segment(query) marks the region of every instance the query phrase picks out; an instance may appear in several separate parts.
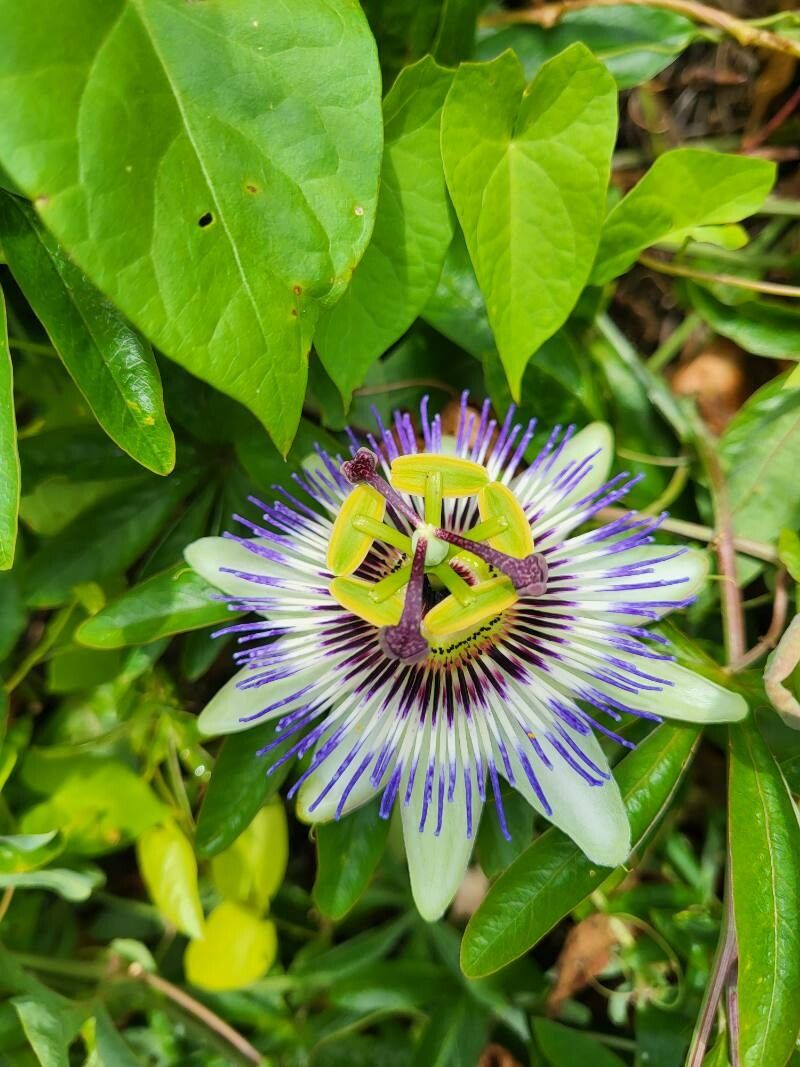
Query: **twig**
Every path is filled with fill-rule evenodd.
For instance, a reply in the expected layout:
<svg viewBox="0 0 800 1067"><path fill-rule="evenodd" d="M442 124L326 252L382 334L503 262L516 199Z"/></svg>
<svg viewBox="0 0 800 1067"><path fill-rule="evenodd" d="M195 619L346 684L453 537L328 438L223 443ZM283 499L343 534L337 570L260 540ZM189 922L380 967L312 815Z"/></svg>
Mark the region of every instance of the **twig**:
<svg viewBox="0 0 800 1067"><path fill-rule="evenodd" d="M700 281L722 284L751 291L800 300L800 287L779 283L763 281L722 273L715 273L702 271L642 253L638 260L640 264L656 272L676 277L682 277Z"/></svg>
<svg viewBox="0 0 800 1067"><path fill-rule="evenodd" d="M715 1019L718 1006L729 975L737 957L737 945L732 910L729 876L726 876L725 901L725 908L723 916L723 928L696 1025L685 1067L701 1067Z"/></svg>
<svg viewBox="0 0 800 1067"><path fill-rule="evenodd" d="M373 396L408 388L435 388L456 398L460 395L457 389L451 385L435 378L422 378L402 379L395 382L371 386L364 386L355 390L354 395L360 397Z"/></svg>
<svg viewBox="0 0 800 1067"><path fill-rule="evenodd" d="M3 921L13 898L15 890L13 884L6 887L0 900L0 923Z"/></svg>
<svg viewBox="0 0 800 1067"><path fill-rule="evenodd" d="M740 1067L739 1044L739 1019L738 996L738 961L734 961L729 972L727 988L727 1011L729 1046L729 1056L731 1067Z"/></svg>
<svg viewBox="0 0 800 1067"><path fill-rule="evenodd" d="M732 518L726 481L718 458L713 445L707 438L703 427L698 427L698 447L709 477L716 521L717 535L714 545L722 581L722 599L723 621L728 666L732 668L744 656L746 647L744 616L741 593L736 574L736 561Z"/></svg>
<svg viewBox="0 0 800 1067"><path fill-rule="evenodd" d="M735 663L731 667L732 674L741 671L757 662L764 655L776 646L784 629L789 605L789 593L787 585L787 571L783 568L777 570L772 618L768 630L760 640Z"/></svg>
<svg viewBox="0 0 800 1067"><path fill-rule="evenodd" d="M763 29L717 8L692 0L560 0L560 2L548 3L530 9L498 12L485 16L481 21L481 25L494 26L515 23L528 23L537 24L547 29L552 28L565 15L571 12L591 8L626 5L663 8L684 16L695 23L713 28L733 38L742 46L759 47L800 57L800 42Z"/></svg>
<svg viewBox="0 0 800 1067"><path fill-rule="evenodd" d="M763 144L771 135L777 129L790 117L800 104L800 86L792 95L779 109L775 114L762 128L743 140L742 145L743 152L749 152Z"/></svg>
<svg viewBox="0 0 800 1067"><path fill-rule="evenodd" d="M139 963L132 963L127 969L128 976L147 985L170 1000L208 1028L250 1063L257 1065L263 1064L264 1058L259 1051L223 1019L200 1002L176 986L157 975L149 973Z"/></svg>
<svg viewBox="0 0 800 1067"><path fill-rule="evenodd" d="M693 539L705 542L715 547L718 533L711 527L687 521L667 517L660 525L660 529ZM733 546L736 551L772 564L779 563L778 555L774 546L747 538L733 537ZM598 519L609 520L620 518L629 513L628 509L613 507L607 507L598 512Z"/></svg>

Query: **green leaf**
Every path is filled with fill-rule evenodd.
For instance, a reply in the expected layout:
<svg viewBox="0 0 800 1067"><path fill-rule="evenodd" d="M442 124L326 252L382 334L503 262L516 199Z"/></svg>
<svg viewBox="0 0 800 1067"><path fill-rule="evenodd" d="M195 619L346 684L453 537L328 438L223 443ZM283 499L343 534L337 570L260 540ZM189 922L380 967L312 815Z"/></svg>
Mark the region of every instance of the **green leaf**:
<svg viewBox="0 0 800 1067"><path fill-rule="evenodd" d="M608 878L610 871L591 863L571 840L559 830L551 828L543 834L500 876L467 926L461 949L461 967L469 977L481 977L496 971L521 955L534 945L559 921ZM668 805L698 743L699 731L693 727L665 724L660 726L633 752L622 760L615 772L630 817L634 849L645 839Z"/></svg>
<svg viewBox="0 0 800 1067"><path fill-rule="evenodd" d="M593 1067L624 1067L623 1061L599 1042L572 1027L568 1027L548 1019L536 1018L533 1022L533 1032L538 1048L552 1067L583 1067L588 1063Z"/></svg>
<svg viewBox="0 0 800 1067"><path fill-rule="evenodd" d="M140 1062L114 1026L113 1020L104 1006L100 1006L95 1012L95 1061L96 1067L141 1067Z"/></svg>
<svg viewBox="0 0 800 1067"><path fill-rule="evenodd" d="M448 250L437 287L422 312L423 318L443 335L478 359L482 359L488 353L496 353L494 339L488 321L485 302L479 287L463 235L459 229Z"/></svg>
<svg viewBox="0 0 800 1067"><path fill-rule="evenodd" d="M314 346L347 405L354 389L361 385L369 366L408 329L434 291L454 229L443 174L440 147L440 125L442 106L454 74L437 65L430 56L403 70L384 101L385 142L378 207L372 239L340 302L323 314L314 337Z"/></svg>
<svg viewBox="0 0 800 1067"><path fill-rule="evenodd" d="M501 830L495 804L489 801L484 807L476 841L476 854L481 867L488 878L493 879L511 864L531 842L533 830L533 810L526 798L516 790L509 787L502 790L502 800L506 822L511 840L507 840Z"/></svg>
<svg viewBox="0 0 800 1067"><path fill-rule="evenodd" d="M164 409L161 381L151 349L67 257L60 245L39 223L32 209L25 203L0 191L0 243L12 274L47 331L58 354L104 430L123 449L145 467L159 474L167 474L175 464L175 443Z"/></svg>
<svg viewBox="0 0 800 1067"><path fill-rule="evenodd" d="M527 90L521 65L510 51L491 63L461 65L446 100L442 120L442 151L447 182L487 307L489 319L513 395L518 398L523 370L532 353L565 322L586 282L598 247L617 120L616 88L610 75L583 45L576 44L544 65Z"/></svg>
<svg viewBox="0 0 800 1067"><path fill-rule="evenodd" d="M411 1061L411 1067L464 1067L468 1064L477 1063L488 1036L489 1022L485 1011L481 1010L472 997L464 994L445 1006L434 1014L415 1047Z"/></svg>
<svg viewBox="0 0 800 1067"><path fill-rule="evenodd" d="M547 28L532 26L512 26L485 37L478 46L477 56L482 59L494 58L507 48L514 48L523 64L527 78L531 79L545 62L578 40L586 45L614 76L619 89L627 89L653 78L679 55L696 36L697 30L690 20L671 12L654 8L621 5L565 12L554 26Z"/></svg>
<svg viewBox="0 0 800 1067"><path fill-rule="evenodd" d="M209 915L202 937L191 942L187 947L184 959L187 980L195 985L210 991L221 991L241 988L249 985L265 974L274 961L277 951L277 936L274 924L268 920L262 920L234 901L223 901Z"/></svg>
<svg viewBox="0 0 800 1067"><path fill-rule="evenodd" d="M20 831L27 834L47 832L56 826L63 834L71 851L84 855L104 853L137 837L164 817L164 808L145 781L123 764L114 760L99 760L78 762L73 756L74 764L63 768L64 777L46 799L25 812L20 821Z"/></svg>
<svg viewBox="0 0 800 1067"><path fill-rule="evenodd" d="M13 386L13 373L7 333L5 299L0 288L0 570L10 569L14 561L20 494L20 465L18 453Z"/></svg>
<svg viewBox="0 0 800 1067"><path fill-rule="evenodd" d="M797 528L800 524L800 496L797 492L797 458L800 448L800 392L783 389L784 379L778 378L768 383L747 400L726 429L719 443L719 455L727 475L728 493L736 536L771 542L776 540L782 528Z"/></svg>
<svg viewBox="0 0 800 1067"><path fill-rule="evenodd" d="M778 767L755 726L751 723L730 727L729 836L733 909L739 955L738 981L739 1027L739 1053L742 1067L761 1067L786 1063L795 1047L800 1013L800 827L794 803Z"/></svg>
<svg viewBox="0 0 800 1067"><path fill-rule="evenodd" d="M97 425L86 424L47 429L37 433L26 434L19 443L19 451L27 494L42 482L62 475L74 484L96 481L119 479L142 474L130 459Z"/></svg>
<svg viewBox="0 0 800 1067"><path fill-rule="evenodd" d="M43 834L23 835L0 835L0 873L14 873L32 870L45 864L62 850L63 845L58 839L58 831L52 830Z"/></svg>
<svg viewBox="0 0 800 1067"><path fill-rule="evenodd" d="M358 5L347 0L297 0L290 6L253 0L231 0L224 4L188 4L180 0L113 0L99 8L90 0L65 0L43 22L34 10L1 0L0 23L14 27L15 48L6 50L0 72L0 160L77 264L164 353L207 382L244 403L263 421L282 453L287 451L299 419L306 381L306 357L320 303L339 296L367 244L374 220L381 147L380 81L374 42ZM59 105L42 109L42 98L57 100Z"/></svg>
<svg viewBox="0 0 800 1067"><path fill-rule="evenodd" d="M94 889L103 884L104 879L101 871L91 868L81 871L63 868L48 868L43 870L0 875L0 889L10 888L21 889L42 889L54 892L69 902L78 903L86 901Z"/></svg>
<svg viewBox="0 0 800 1067"><path fill-rule="evenodd" d="M378 817L378 801L365 805L340 820L318 825L315 830L317 849L317 874L313 890L314 899L321 912L336 921L341 920L355 904L366 888L384 852L389 830L389 821Z"/></svg>
<svg viewBox="0 0 800 1067"><path fill-rule="evenodd" d="M276 794L291 769L291 760L286 761L272 773L268 773L270 767L281 756L281 748L276 749L267 757L258 757L258 752L276 738L276 723L272 722L226 737L219 752L197 822L195 841L196 853L204 859L213 856L229 846L246 828L267 800Z"/></svg>
<svg viewBox="0 0 800 1067"><path fill-rule="evenodd" d="M800 312L789 306L765 300L754 300L732 305L726 304L715 298L707 288L693 283L687 283L687 290L693 307L713 329L717 333L731 339L746 351L756 355L781 359L798 359L798 335L800 331Z"/></svg>
<svg viewBox="0 0 800 1067"><path fill-rule="evenodd" d="M278 798L260 810L249 824L228 848L214 856L211 865L212 878L217 891L225 898L246 906L259 915L264 912L283 881L288 860L288 827L284 805Z"/></svg>
<svg viewBox="0 0 800 1067"><path fill-rule="evenodd" d="M28 604L39 607L55 606L67 600L75 586L88 582L102 582L128 568L154 538L173 510L192 487L198 476L190 473L172 476L164 482L149 479L132 488L120 491L79 515L60 533L46 541L25 565L24 580Z"/></svg>
<svg viewBox="0 0 800 1067"><path fill-rule="evenodd" d="M22 995L13 998L11 1002L16 1011L26 1036L32 1047L41 1067L69 1067L68 1048L80 1024L80 1017L76 1009L40 998L35 995Z"/></svg>
<svg viewBox="0 0 800 1067"><path fill-rule="evenodd" d="M79 627L75 634L76 641L93 648L112 649L151 642L162 637L197 629L233 619L226 604L213 599L216 590L183 563L166 570L129 590Z"/></svg>
<svg viewBox="0 0 800 1067"><path fill-rule="evenodd" d="M611 211L606 220L591 279L594 285L602 284L624 272L633 264L641 251L661 240L681 240L696 226L735 222L752 214L760 207L772 187L775 176L775 166L770 161L690 148L679 148L661 154L641 180Z"/></svg>
<svg viewBox="0 0 800 1067"><path fill-rule="evenodd" d="M778 549L780 560L787 569L794 581L800 584L800 537L795 531L785 528L780 531L778 539Z"/></svg>
<svg viewBox="0 0 800 1067"><path fill-rule="evenodd" d="M141 873L151 898L164 919L187 936L195 938L203 936L204 918L199 896L197 880L197 866L191 844L179 828L171 821L147 830L137 841L137 857Z"/></svg>

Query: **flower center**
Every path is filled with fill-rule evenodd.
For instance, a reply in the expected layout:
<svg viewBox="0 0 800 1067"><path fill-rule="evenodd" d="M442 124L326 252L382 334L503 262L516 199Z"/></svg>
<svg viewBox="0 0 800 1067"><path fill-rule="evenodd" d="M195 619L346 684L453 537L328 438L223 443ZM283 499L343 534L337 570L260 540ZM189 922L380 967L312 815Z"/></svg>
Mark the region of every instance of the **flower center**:
<svg viewBox="0 0 800 1067"><path fill-rule="evenodd" d="M340 510L331 534L327 563L335 577L330 584L331 595L345 608L381 628L381 642L387 654L408 663L424 661L434 649L468 637L515 603L520 596L539 596L546 590L547 566L543 555L535 552L529 523L521 506L507 486L490 480L486 467L457 457L426 453L400 456L390 465L390 482L379 475L377 455L363 447L341 470L354 488ZM378 582L352 576L368 555L376 540L392 546L400 552L404 562ZM480 522L461 532L445 528L442 517L444 499L476 498ZM409 526L410 535L385 519L388 507L398 523ZM421 508L412 507L405 496L421 498Z"/></svg>

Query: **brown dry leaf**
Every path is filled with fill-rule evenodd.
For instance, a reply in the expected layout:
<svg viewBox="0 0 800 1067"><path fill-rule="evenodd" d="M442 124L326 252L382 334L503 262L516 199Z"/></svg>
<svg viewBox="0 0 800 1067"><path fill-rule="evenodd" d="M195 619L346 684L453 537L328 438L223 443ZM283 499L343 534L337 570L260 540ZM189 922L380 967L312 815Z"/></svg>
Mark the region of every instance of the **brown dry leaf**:
<svg viewBox="0 0 800 1067"><path fill-rule="evenodd" d="M477 1067L522 1067L518 1060L505 1048L495 1043L486 1046L478 1062Z"/></svg>
<svg viewBox="0 0 800 1067"><path fill-rule="evenodd" d="M620 922L599 912L578 923L570 930L556 965L556 980L547 1001L548 1015L557 1016L563 1003L583 988L605 969L620 941Z"/></svg>
<svg viewBox="0 0 800 1067"><path fill-rule="evenodd" d="M672 374L670 382L673 392L681 396L696 396L699 413L711 432L717 435L721 433L745 401L750 390L748 385L745 354L739 347L726 339L715 338L705 346L703 350L691 359L679 365Z"/></svg>

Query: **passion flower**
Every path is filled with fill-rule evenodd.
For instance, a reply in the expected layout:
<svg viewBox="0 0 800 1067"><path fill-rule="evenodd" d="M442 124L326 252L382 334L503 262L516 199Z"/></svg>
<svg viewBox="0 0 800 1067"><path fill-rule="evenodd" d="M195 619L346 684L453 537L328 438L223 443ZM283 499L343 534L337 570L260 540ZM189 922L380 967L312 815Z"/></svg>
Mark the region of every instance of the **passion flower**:
<svg viewBox="0 0 800 1067"><path fill-rule="evenodd" d="M276 741L260 751L267 773L288 759L312 753L290 792L304 821L337 820L379 793L381 818L400 808L414 900L423 917L441 916L459 886L471 852L483 805L490 790L502 832L507 835L500 779L522 793L535 809L571 836L593 862L616 867L630 852L630 829L624 805L597 733L629 748L632 743L610 727L627 716L710 722L734 721L747 713L742 698L676 664L662 636L649 633L644 626L691 602L707 575L705 557L696 550L653 543L662 518L630 513L598 526L598 512L620 500L638 479L623 473L608 479L613 444L607 426L555 428L532 462L524 462L536 426L515 424L513 408L499 427L487 404L474 413L463 396L456 437L446 438L424 399L417 426L403 412L362 441L351 433L351 458L333 457L323 451L271 505L253 499L263 520L234 516L247 535L202 538L186 549L188 564L227 595L231 609L261 616L226 628L241 644L235 656L241 669L204 709L198 722L205 735L229 733L277 718Z"/></svg>

